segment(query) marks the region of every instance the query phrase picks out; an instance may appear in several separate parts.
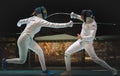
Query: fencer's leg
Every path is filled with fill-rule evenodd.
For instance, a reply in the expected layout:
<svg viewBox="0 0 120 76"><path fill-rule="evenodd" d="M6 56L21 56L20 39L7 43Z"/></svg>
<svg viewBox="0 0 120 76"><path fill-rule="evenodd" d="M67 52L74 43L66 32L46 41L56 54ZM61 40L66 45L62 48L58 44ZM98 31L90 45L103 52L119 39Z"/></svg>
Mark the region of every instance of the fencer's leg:
<svg viewBox="0 0 120 76"><path fill-rule="evenodd" d="M21 64L25 63L27 57L28 47L27 49L28 44L27 43L29 42L29 38L28 40L29 36L28 38L25 34L24 36L20 36L17 43L18 47L19 54L19 58L17 58L7 59L3 58L2 63L2 68L3 70L7 70L8 64L9 63L17 64Z"/></svg>
<svg viewBox="0 0 120 76"><path fill-rule="evenodd" d="M108 70L113 72L113 75L116 75L117 74L117 70L113 68L109 65L103 60L98 57L95 52L93 47L92 43L86 42L85 45L85 49L88 54L92 59L93 61L100 65Z"/></svg>
<svg viewBox="0 0 120 76"><path fill-rule="evenodd" d="M30 49L33 51L38 55L39 59L42 69L42 74L45 75L53 75L54 73L49 70L47 70L45 62L45 59L44 54L42 50L38 44L33 40L31 42Z"/></svg>
<svg viewBox="0 0 120 76"><path fill-rule="evenodd" d="M32 41L30 47L30 49L36 53L38 55L41 66L43 71L46 71L47 70L45 62L44 54L43 51L37 43L33 40Z"/></svg>
<svg viewBox="0 0 120 76"><path fill-rule="evenodd" d="M83 49L82 45L79 45L81 44L77 41L73 43L65 52L65 56L64 57L65 59L66 71L60 75L63 76L70 76L71 74L71 60L70 56L74 53L75 53L81 50L82 49Z"/></svg>
<svg viewBox="0 0 120 76"><path fill-rule="evenodd" d="M24 38L26 39L18 39L17 46L18 44L19 57L19 58L6 59L7 63L21 64L24 64L27 58L28 48L29 42L29 38Z"/></svg>
<svg viewBox="0 0 120 76"><path fill-rule="evenodd" d="M66 71L71 71L71 61L70 54L67 52L65 52L65 56L64 57L65 59Z"/></svg>
<svg viewBox="0 0 120 76"><path fill-rule="evenodd" d="M81 50L82 48L83 50L83 47L82 42L80 45L79 41L74 42L69 48L68 46L68 48L65 52L65 59L66 69L67 71L71 71L71 60L70 55L71 55Z"/></svg>

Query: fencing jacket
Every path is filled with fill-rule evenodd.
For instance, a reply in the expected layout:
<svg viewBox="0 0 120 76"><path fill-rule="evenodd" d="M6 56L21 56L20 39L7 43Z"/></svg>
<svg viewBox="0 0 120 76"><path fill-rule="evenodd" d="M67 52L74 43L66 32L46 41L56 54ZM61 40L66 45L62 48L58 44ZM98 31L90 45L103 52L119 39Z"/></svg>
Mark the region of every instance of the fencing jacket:
<svg viewBox="0 0 120 76"><path fill-rule="evenodd" d="M34 35L40 31L41 27L48 27L55 28L59 28L72 27L73 26L72 21L67 23L55 23L49 22L39 17L35 16L28 18L19 20L17 24L18 27L21 27L21 25L26 24L27 24L26 27L22 33L26 33L32 36L33 38L34 36Z"/></svg>
<svg viewBox="0 0 120 76"><path fill-rule="evenodd" d="M80 34L82 38L83 41L93 41L95 37L97 29L97 25L95 20L94 19L91 23L86 23L85 21L82 25L82 29Z"/></svg>

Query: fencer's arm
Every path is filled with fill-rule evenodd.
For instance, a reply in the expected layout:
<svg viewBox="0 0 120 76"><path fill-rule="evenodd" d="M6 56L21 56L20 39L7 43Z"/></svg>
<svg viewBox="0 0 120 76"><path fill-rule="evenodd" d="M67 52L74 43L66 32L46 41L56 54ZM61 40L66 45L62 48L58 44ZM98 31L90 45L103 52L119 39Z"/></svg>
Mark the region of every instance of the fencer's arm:
<svg viewBox="0 0 120 76"><path fill-rule="evenodd" d="M72 27L73 26L73 22L71 21L70 21L66 23L57 23L49 22L45 20L41 19L40 22L40 26L45 27L57 28L61 28Z"/></svg>
<svg viewBox="0 0 120 76"><path fill-rule="evenodd" d="M71 12L70 17L72 19L77 19L82 21L81 16L73 12Z"/></svg>
<svg viewBox="0 0 120 76"><path fill-rule="evenodd" d="M17 26L20 27L21 27L21 25L28 23L28 19L21 19L17 22Z"/></svg>
<svg viewBox="0 0 120 76"><path fill-rule="evenodd" d="M96 30L97 30L96 26L92 25L90 27L90 35L86 36L82 36L82 40L87 41L95 40L94 39L96 34Z"/></svg>

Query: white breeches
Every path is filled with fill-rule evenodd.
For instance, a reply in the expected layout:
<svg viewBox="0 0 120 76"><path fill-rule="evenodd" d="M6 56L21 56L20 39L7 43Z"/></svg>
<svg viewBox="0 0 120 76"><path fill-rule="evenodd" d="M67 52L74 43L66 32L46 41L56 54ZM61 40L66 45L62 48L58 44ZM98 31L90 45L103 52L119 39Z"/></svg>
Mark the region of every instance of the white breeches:
<svg viewBox="0 0 120 76"><path fill-rule="evenodd" d="M65 52L65 59L66 69L67 71L71 71L71 62L70 55L72 55L72 54L77 52L83 49L85 49L85 50L92 59L93 61L100 65L109 70L112 70L112 67L111 67L104 61L99 58L98 57L95 52L94 49L92 42L91 40L91 42L85 41L87 42L83 41L81 41L80 39L78 40L71 45Z"/></svg>
<svg viewBox="0 0 120 76"><path fill-rule="evenodd" d="M21 64L25 63L26 59L27 59L28 49L32 50L34 52L38 55L39 59L42 69L42 70L46 70L45 61L43 51L40 47L33 39L32 37L31 39L31 36L27 34L21 34L21 35L18 40L17 42L19 53L19 58L6 59L8 60L5 60L9 63Z"/></svg>

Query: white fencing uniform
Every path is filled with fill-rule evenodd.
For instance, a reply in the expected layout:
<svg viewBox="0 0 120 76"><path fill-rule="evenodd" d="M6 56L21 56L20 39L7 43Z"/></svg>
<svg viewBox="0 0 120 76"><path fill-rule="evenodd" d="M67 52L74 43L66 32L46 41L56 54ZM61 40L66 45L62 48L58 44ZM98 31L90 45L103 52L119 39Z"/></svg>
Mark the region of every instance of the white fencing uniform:
<svg viewBox="0 0 120 76"><path fill-rule="evenodd" d="M97 25L94 19L92 22L93 23L88 23L84 22L82 25L82 29L80 34L82 38L83 39L79 39L70 46L65 52L65 59L66 69L67 71L71 71L71 62L70 55L72 55L72 54L77 52L83 49L85 49L85 50L92 59L93 61L107 69L111 71L113 70L113 68L109 66L106 62L98 58L95 52L93 45L93 41L95 37L97 29Z"/></svg>
<svg viewBox="0 0 120 76"><path fill-rule="evenodd" d="M24 30L21 34L19 38L18 39L17 43L19 51L19 58L15 58L9 59L6 60L8 64L9 63L21 64L25 63L27 57L28 49L30 49L36 53L38 55L41 66L43 71L47 70L46 69L45 61L43 51L39 45L33 40L34 35L40 31L41 27L45 27L58 28L72 27L73 23L72 21L71 21L67 23L55 23L49 22L45 20L43 20L43 19L36 16L35 16L25 19L20 19L22 20L18 21L17 26L19 27L23 24L27 24L25 29Z"/></svg>

